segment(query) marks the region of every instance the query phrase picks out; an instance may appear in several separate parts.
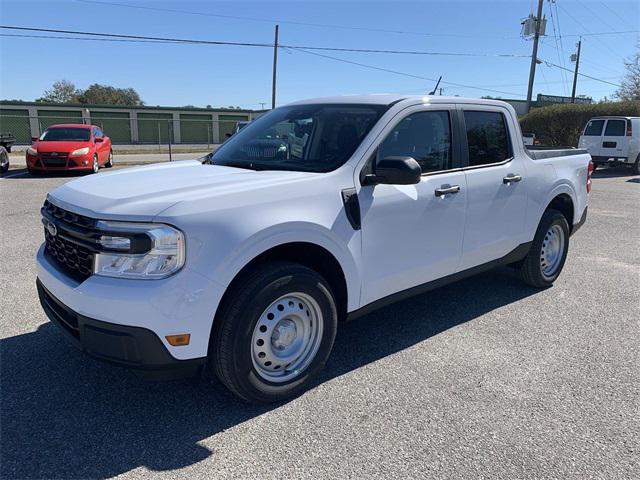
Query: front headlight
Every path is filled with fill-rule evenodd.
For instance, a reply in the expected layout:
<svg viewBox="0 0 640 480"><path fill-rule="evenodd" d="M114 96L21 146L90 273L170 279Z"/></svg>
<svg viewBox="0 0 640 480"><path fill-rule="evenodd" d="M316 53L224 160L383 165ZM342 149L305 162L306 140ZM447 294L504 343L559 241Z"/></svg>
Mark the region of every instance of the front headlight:
<svg viewBox="0 0 640 480"><path fill-rule="evenodd" d="M88 154L90 149L88 148L90 147L85 147L72 151L70 154L70 156L80 156Z"/></svg>
<svg viewBox="0 0 640 480"><path fill-rule="evenodd" d="M94 268L94 274L104 276L137 279L156 279L165 278L181 269L185 261L185 243L183 233L175 228L164 224L99 221L96 226L105 233L98 240L103 251L95 255Z"/></svg>
<svg viewBox="0 0 640 480"><path fill-rule="evenodd" d="M33 148L34 147L29 147L26 151L27 154L29 155L36 156L37 154L37 149Z"/></svg>

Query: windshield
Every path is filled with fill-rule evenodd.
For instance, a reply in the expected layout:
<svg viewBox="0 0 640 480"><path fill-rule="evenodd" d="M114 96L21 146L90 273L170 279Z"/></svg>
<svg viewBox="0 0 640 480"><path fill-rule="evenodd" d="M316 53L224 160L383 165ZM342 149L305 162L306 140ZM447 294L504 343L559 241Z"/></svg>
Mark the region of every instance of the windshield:
<svg viewBox="0 0 640 480"><path fill-rule="evenodd" d="M252 122L231 138L214 153L212 159L212 164L248 168L259 170L285 170L319 172L327 172L336 169L347 161L363 139L386 109L385 105L357 105L327 104L325 105L297 105L277 108Z"/></svg>
<svg viewBox="0 0 640 480"><path fill-rule="evenodd" d="M46 130L39 139L45 141L90 141L90 129L86 128L80 128L66 127L64 128L51 128Z"/></svg>

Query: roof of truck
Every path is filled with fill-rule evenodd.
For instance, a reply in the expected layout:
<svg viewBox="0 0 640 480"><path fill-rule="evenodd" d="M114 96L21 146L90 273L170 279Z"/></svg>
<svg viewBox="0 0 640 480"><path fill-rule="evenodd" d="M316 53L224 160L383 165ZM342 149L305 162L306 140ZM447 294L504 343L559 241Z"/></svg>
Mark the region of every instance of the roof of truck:
<svg viewBox="0 0 640 480"><path fill-rule="evenodd" d="M333 103L340 104L352 104L387 105L407 100L413 100L417 103L467 103L491 105L504 105L505 102L495 99L483 99L447 96L423 95L376 94L368 94L366 95L348 95L323 97L308 99L292 102L288 105L321 104Z"/></svg>

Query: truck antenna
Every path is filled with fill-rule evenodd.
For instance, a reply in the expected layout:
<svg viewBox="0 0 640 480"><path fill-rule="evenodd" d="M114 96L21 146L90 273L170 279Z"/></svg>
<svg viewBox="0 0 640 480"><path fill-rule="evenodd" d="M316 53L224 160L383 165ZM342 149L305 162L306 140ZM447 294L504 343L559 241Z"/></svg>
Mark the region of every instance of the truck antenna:
<svg viewBox="0 0 640 480"><path fill-rule="evenodd" d="M439 85L442 78L442 76L440 76L436 84L436 85L432 91L427 94L430 95L435 95L435 93L437 90Z"/></svg>

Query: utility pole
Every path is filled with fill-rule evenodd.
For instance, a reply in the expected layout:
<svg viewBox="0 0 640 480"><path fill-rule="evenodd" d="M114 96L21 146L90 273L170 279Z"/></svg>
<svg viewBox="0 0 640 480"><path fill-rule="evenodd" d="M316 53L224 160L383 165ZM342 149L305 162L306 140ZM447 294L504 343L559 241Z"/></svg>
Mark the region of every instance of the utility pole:
<svg viewBox="0 0 640 480"><path fill-rule="evenodd" d="M275 29L274 49L273 56L273 65L272 88L272 109L274 109L276 104L276 86L277 66L278 44L279 25L275 25Z"/></svg>
<svg viewBox="0 0 640 480"><path fill-rule="evenodd" d="M577 45L577 51L575 68L574 73L572 92L571 99L571 103L575 103L575 99L577 82L580 58L581 46L581 36L580 39Z"/></svg>
<svg viewBox="0 0 640 480"><path fill-rule="evenodd" d="M533 48L531 61L528 87L526 105L526 112L528 113L530 109L533 88L537 61L538 44L542 22L542 18L543 0L538 0L537 15L535 21L535 30Z"/></svg>

